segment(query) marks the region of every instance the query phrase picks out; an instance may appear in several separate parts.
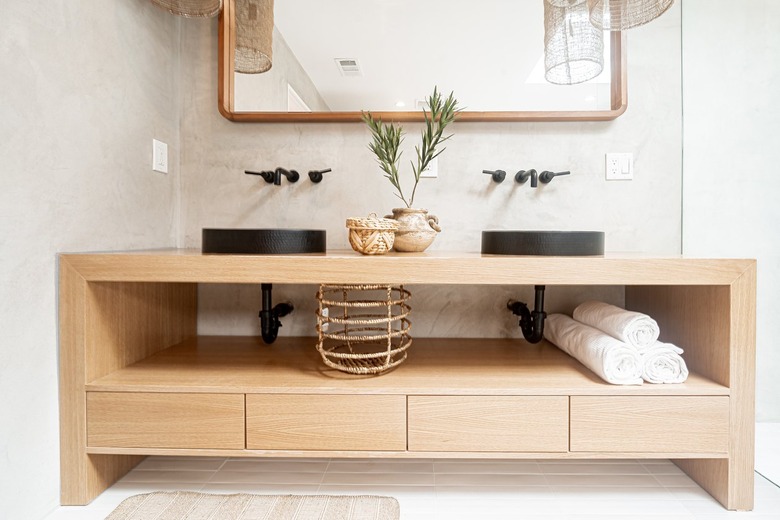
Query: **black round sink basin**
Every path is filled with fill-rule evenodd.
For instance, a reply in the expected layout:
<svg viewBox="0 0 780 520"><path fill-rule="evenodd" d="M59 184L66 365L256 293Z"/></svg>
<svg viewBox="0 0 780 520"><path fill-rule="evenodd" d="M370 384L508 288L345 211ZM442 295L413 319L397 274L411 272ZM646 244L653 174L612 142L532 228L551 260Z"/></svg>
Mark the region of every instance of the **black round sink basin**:
<svg viewBox="0 0 780 520"><path fill-rule="evenodd" d="M482 241L481 252L485 254L508 255L562 256L591 256L604 254L604 232L590 231L529 231L507 230L491 230L482 232Z"/></svg>
<svg viewBox="0 0 780 520"><path fill-rule="evenodd" d="M202 231L202 253L239 254L285 254L324 253L326 248L326 230L286 229L227 229L205 228Z"/></svg>

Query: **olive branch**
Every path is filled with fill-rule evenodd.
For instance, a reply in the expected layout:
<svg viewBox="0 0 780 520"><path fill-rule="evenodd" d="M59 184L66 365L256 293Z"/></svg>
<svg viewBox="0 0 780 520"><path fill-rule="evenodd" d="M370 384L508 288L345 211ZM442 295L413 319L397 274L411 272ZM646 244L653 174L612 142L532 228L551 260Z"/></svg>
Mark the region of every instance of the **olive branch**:
<svg viewBox="0 0 780 520"><path fill-rule="evenodd" d="M362 118L371 131L372 139L368 147L374 154L384 174L397 191L394 195L401 199L408 208L412 207L418 184L422 173L436 157L443 152L446 148L437 151L437 147L452 137L452 134L444 135L445 128L454 121L460 111L453 92L445 99L435 86L433 93L427 99L428 111L423 110L425 125L421 135L422 141L420 146L415 146L416 162L410 161L414 178L414 183L408 202L404 194L400 181L398 167L401 155L400 147L404 137L403 127L374 118L370 112L362 112Z"/></svg>

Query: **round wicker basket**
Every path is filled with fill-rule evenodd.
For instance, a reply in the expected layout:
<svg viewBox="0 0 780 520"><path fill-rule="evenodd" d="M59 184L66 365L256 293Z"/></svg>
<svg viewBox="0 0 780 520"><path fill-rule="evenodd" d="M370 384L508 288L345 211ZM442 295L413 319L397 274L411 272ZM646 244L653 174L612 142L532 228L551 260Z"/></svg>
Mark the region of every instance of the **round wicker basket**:
<svg viewBox="0 0 780 520"><path fill-rule="evenodd" d="M374 213L372 213L367 217L363 218L359 217L351 218L347 218L346 225L349 230L349 241L351 246L354 250L367 255L374 255L383 254L387 252L392 248L395 236L395 232L398 228L398 222L392 219L380 218Z"/></svg>
<svg viewBox="0 0 780 520"><path fill-rule="evenodd" d="M407 302L411 294L402 286L380 285L328 285L322 284L318 292L317 328L318 338L317 348L326 366L352 374L380 374L402 363L407 357L406 351L413 342L409 335L411 324L408 318L411 309Z"/></svg>

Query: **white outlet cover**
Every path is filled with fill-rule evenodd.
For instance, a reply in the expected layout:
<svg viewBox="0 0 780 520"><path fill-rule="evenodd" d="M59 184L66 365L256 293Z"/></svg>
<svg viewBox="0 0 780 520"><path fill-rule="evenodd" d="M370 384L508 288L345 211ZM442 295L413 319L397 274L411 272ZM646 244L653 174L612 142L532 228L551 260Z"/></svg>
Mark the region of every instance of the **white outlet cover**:
<svg viewBox="0 0 780 520"><path fill-rule="evenodd" d="M163 173L168 173L168 147L166 143L153 139L153 170Z"/></svg>
<svg viewBox="0 0 780 520"><path fill-rule="evenodd" d="M606 180L633 180L633 153L607 153L606 156L605 170Z"/></svg>

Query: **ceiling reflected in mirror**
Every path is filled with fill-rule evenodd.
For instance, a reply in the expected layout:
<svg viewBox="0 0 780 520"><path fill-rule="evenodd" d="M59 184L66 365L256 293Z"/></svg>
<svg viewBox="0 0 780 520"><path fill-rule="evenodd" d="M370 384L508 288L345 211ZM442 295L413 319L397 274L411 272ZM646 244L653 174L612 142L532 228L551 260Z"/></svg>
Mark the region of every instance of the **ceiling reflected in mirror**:
<svg viewBox="0 0 780 520"><path fill-rule="evenodd" d="M621 35L606 33L603 40L603 71L592 80L576 85L554 85L545 80L545 34L544 1L488 0L477 3L470 0L339 0L328 2L309 0L274 0L273 67L263 74L239 74L223 63L234 56L235 20L228 0L221 29L223 73L230 69L231 74L220 83L223 115L234 120L359 120L360 110L394 113L397 120L419 120L424 98L434 86L445 92L453 91L466 110L460 120L543 120L612 119L625 109L625 90Z"/></svg>

